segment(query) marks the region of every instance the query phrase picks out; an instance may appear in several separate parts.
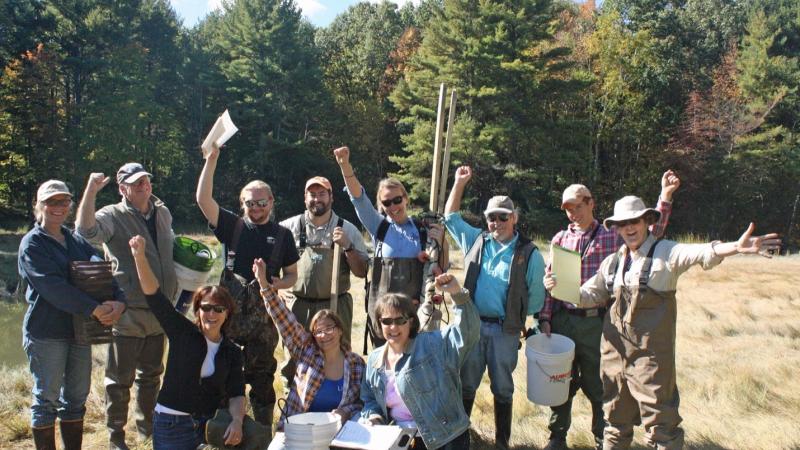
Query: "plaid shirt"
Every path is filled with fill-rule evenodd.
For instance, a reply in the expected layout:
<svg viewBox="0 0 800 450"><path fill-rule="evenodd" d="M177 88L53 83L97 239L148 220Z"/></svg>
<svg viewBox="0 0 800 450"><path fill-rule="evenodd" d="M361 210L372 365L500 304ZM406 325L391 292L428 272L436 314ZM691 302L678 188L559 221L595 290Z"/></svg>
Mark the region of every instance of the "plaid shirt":
<svg viewBox="0 0 800 450"><path fill-rule="evenodd" d="M574 224L570 224L567 230L560 231L551 239L551 253L553 244L580 253L589 240L588 247L582 258L581 267L581 285L590 279L597 271L604 259L618 250L624 242L622 238L616 231L616 227L607 230L596 218L587 231L578 231ZM656 209L661 213L659 220L649 227L651 234L658 238L663 236L667 226L672 207L671 203L659 199ZM539 320L551 320L552 314L560 308L575 309L574 305L554 298L546 290L544 306L539 313ZM546 270L547 274L551 272L551 266L549 262ZM591 237L596 228L598 230L593 239ZM552 252L550 259L552 262Z"/></svg>
<svg viewBox="0 0 800 450"><path fill-rule="evenodd" d="M282 412L277 431L283 431L285 417L307 412L322 384L325 378L324 369L324 355L315 342L312 334L305 330L274 289L263 293L265 305L283 340L284 344L297 364L294 383L286 401L286 411ZM363 405L360 396L360 386L365 365L363 359L356 353L349 351L345 353L344 378L344 387L341 401L338 408L346 415L346 420L358 413Z"/></svg>

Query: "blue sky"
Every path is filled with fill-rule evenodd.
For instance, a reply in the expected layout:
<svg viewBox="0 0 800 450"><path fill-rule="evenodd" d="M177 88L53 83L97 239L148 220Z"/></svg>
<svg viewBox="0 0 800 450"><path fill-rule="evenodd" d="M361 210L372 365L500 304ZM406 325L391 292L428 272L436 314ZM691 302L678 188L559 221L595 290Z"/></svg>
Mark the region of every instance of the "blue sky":
<svg viewBox="0 0 800 450"><path fill-rule="evenodd" d="M348 6L364 0L294 0L303 11L305 16L314 24L318 26L326 26L334 19L336 15L346 10ZM220 7L222 0L170 0L171 4L183 21L184 26L191 27L197 23L209 12ZM401 5L408 2L417 3L419 1L411 0L389 0ZM378 0L369 0L373 3L378 3Z"/></svg>

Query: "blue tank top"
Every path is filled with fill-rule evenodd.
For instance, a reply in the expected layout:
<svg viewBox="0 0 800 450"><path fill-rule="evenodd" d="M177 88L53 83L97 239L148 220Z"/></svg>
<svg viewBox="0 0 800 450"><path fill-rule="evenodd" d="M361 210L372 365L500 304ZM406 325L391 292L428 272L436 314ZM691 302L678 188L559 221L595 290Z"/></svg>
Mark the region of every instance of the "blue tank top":
<svg viewBox="0 0 800 450"><path fill-rule="evenodd" d="M343 382L344 378L343 377L337 380L330 380L326 378L323 382L309 408L308 412L329 412L337 408L341 402L343 392Z"/></svg>

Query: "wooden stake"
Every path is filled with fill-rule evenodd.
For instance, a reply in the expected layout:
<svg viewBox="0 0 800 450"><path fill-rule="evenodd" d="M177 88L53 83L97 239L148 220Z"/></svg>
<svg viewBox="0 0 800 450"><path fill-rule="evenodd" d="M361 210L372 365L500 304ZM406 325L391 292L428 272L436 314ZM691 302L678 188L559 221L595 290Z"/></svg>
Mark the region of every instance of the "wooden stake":
<svg viewBox="0 0 800 450"><path fill-rule="evenodd" d="M335 244L333 250L333 264L331 284L330 309L332 312L337 313L338 303L339 278L339 274L341 262L341 248L339 244Z"/></svg>
<svg viewBox="0 0 800 450"><path fill-rule="evenodd" d="M435 212L439 201L439 182L442 153L441 145L442 141L442 136L444 124L444 104L446 89L445 83L441 83L440 88L437 111L437 119L435 135L434 150L434 155L432 171L429 208L431 212Z"/></svg>
<svg viewBox="0 0 800 450"><path fill-rule="evenodd" d="M444 211L444 207L446 196L447 181L448 177L450 159L451 137L452 130L455 118L457 94L455 88L451 92L448 121L446 135L444 150L441 163L441 171L437 208L435 212L441 215Z"/></svg>

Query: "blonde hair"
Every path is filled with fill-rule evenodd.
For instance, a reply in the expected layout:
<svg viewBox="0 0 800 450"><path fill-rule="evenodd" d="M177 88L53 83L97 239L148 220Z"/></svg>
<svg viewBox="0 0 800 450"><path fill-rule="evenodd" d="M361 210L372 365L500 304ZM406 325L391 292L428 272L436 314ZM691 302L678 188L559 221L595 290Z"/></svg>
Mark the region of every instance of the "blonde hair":
<svg viewBox="0 0 800 450"><path fill-rule="evenodd" d="M402 193L403 196L407 201L409 197L406 189L402 183L397 179L392 177L388 177L381 180L379 183L376 195L376 207L379 212L385 212L380 198L381 192L385 189L399 189Z"/></svg>
<svg viewBox="0 0 800 450"><path fill-rule="evenodd" d="M265 182L261 180L253 180L248 183L244 186L240 192L240 204L244 204L244 193L247 191L258 190L263 189L267 191L270 198L273 198L273 194L270 186Z"/></svg>

